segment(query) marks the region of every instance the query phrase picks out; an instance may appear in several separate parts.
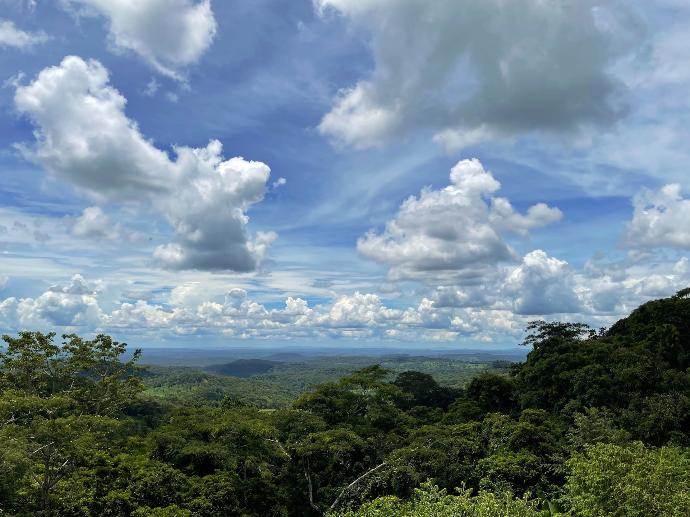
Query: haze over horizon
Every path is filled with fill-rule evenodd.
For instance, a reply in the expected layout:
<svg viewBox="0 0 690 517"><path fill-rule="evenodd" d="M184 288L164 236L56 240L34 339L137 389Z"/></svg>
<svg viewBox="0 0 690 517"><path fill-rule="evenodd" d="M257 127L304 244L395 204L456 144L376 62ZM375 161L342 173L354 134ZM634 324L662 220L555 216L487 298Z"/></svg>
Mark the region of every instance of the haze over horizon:
<svg viewBox="0 0 690 517"><path fill-rule="evenodd" d="M554 2L485 0L213 0L0 0L0 334L29 329L86 334L105 332L136 346L291 345L504 348L520 343L528 320L584 321L595 327L608 326L645 301L670 295L690 285L690 134L689 3L676 0Z"/></svg>

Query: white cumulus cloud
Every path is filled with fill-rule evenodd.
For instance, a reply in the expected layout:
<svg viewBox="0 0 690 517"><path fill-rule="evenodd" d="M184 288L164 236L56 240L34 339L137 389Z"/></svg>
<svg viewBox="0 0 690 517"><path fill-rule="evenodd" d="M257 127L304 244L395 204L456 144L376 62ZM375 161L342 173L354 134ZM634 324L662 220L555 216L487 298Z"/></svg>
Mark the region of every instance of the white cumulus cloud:
<svg viewBox="0 0 690 517"><path fill-rule="evenodd" d="M181 78L179 70L198 61L212 43L217 27L210 0L136 0L65 0L65 4L81 8L78 13L88 15L94 14L103 16L107 19L110 42L118 49L125 49L137 53L161 73L177 79Z"/></svg>
<svg viewBox="0 0 690 517"><path fill-rule="evenodd" d="M435 298L422 297L418 303L398 301L394 306L376 293L360 291L335 296L329 301L312 305L300 297L287 297L282 306L273 301L270 308L254 299L242 288L229 288L223 298L215 288L210 290L198 282L183 283L171 291L168 300L118 301L116 283L109 281L88 282L78 274L67 282L54 285L35 298L8 297L0 300L0 330L13 332L24 328L89 332L109 332L137 339L148 337L173 339L177 336L203 335L237 339L378 339L419 342L424 341L448 341L518 343L527 321L536 317L586 321L595 326L608 325L649 299L671 295L690 281L690 267L686 258L653 266L632 262L613 264L590 264L581 272L575 271L566 262L549 256L540 249L526 255L518 265L503 268L501 277L491 281L489 286L496 295L491 299L468 301L462 305L442 304Z"/></svg>
<svg viewBox="0 0 690 517"><path fill-rule="evenodd" d="M358 240L357 248L362 255L389 266L391 279L422 279L447 274L473 277L481 275L486 268L515 258L513 251L501 236L505 232L525 233L531 229L544 226L560 219L561 213L558 209L539 204L532 207L524 214L517 213L507 199L493 196L501 185L482 165L477 159L459 161L450 172L451 185L439 190L423 189L418 198L413 196L404 201L395 218L388 222L383 233L370 232Z"/></svg>
<svg viewBox="0 0 690 517"><path fill-rule="evenodd" d="M526 255L519 266L511 272L506 281L505 290L508 299L514 300L514 309L517 314L536 315L545 315L559 313L577 313L583 310L582 304L575 291L576 287L575 272L566 262L549 256L542 250L535 250Z"/></svg>
<svg viewBox="0 0 690 517"><path fill-rule="evenodd" d="M137 202L144 208L157 210L170 222L175 234L173 241L156 249L156 258L170 268L251 271L258 268L276 234L262 231L255 236L249 235L247 209L264 198L270 174L268 165L238 157L226 160L222 155L222 144L214 139L205 148L175 147L175 161L144 137L135 123L124 112L126 99L109 84L108 72L99 62L71 56L65 58L60 65L43 69L32 83L16 89L15 103L19 112L28 116L37 127L35 145L22 147L26 157L42 165L56 179L67 181L96 199L130 203ZM87 233L104 224L103 214L93 210L82 215L82 224L77 226L77 232Z"/></svg>
<svg viewBox="0 0 690 517"><path fill-rule="evenodd" d="M96 288L87 283L81 275L75 275L68 284L60 286L53 286L36 298L7 298L0 303L0 323L6 328L22 329L39 327L43 328L55 325L61 327L86 326L92 329L98 328L104 316L98 303Z"/></svg>
<svg viewBox="0 0 690 517"><path fill-rule="evenodd" d="M669 184L657 191L645 190L636 196L633 201L634 210L633 217L627 227L626 240L631 247L638 248L671 247L690 249L690 200L682 197L680 184Z"/></svg>

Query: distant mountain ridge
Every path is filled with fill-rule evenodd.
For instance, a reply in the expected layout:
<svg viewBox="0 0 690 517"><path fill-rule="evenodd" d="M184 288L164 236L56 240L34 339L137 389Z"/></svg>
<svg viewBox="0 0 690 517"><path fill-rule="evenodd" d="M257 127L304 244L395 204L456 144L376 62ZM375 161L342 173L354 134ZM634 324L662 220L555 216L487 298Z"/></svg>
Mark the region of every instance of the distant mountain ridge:
<svg viewBox="0 0 690 517"><path fill-rule="evenodd" d="M239 359L228 363L213 365L206 367L205 370L214 373L227 376L246 378L256 375L266 373L273 369L276 365L281 364L279 361L268 360L264 359Z"/></svg>

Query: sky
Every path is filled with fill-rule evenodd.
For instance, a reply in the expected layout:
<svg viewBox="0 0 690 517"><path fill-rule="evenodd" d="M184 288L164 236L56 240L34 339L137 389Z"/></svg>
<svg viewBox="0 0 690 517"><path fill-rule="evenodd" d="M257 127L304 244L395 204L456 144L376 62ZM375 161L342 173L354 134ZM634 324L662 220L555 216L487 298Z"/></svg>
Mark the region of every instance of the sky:
<svg viewBox="0 0 690 517"><path fill-rule="evenodd" d="M0 0L0 332L13 333L26 329L92 335L105 332L137 346L366 345L501 349L520 343L529 320L583 321L597 328L609 325L645 301L670 295L690 285L690 3L684 0L619 1L611 0L67 0Z"/></svg>

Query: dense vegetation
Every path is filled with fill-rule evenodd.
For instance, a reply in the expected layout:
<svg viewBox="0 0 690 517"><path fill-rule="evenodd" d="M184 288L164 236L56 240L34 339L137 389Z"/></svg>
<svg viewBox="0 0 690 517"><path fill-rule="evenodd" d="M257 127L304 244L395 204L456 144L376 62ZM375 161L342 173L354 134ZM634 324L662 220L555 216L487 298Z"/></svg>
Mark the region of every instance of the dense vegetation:
<svg viewBox="0 0 690 517"><path fill-rule="evenodd" d="M226 368L226 364L207 367L202 370L192 367L148 366L143 374L145 395L178 405L200 404L221 400L226 397L250 403L260 408L275 409L288 407L303 393L317 385L335 381L371 364L375 360L389 372L388 379L393 380L397 374L411 370L432 374L439 384L460 388L480 372L495 372L508 373L511 364L506 361L490 361L486 358L454 359L438 357L404 356L397 355L373 358L365 356L332 356L303 359L298 362L274 362L269 372L260 373L253 368L249 377L247 369ZM246 365L248 361L236 361L230 364Z"/></svg>
<svg viewBox="0 0 690 517"><path fill-rule="evenodd" d="M262 359L239 359L228 363L209 366L206 370L223 375L239 377L244 378L268 372L274 368L280 362Z"/></svg>
<svg viewBox="0 0 690 517"><path fill-rule="evenodd" d="M482 372L463 385L438 384L428 373L408 371L392 376L382 365L367 366L337 380L310 388L285 408L265 409L239 395L180 401L146 395L137 358L123 361L124 346L103 335L89 341L70 334L57 345L53 335L25 331L16 337L5 336L6 348L0 359L0 514L18 516L279 516L507 516L565 515L588 516L690 516L690 299L686 290L671 298L647 303L609 329L594 331L581 324L533 322L525 343L532 348L526 360L505 374Z"/></svg>

